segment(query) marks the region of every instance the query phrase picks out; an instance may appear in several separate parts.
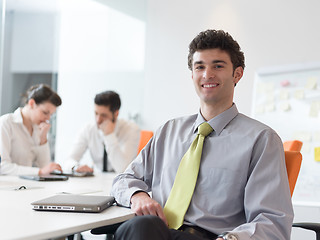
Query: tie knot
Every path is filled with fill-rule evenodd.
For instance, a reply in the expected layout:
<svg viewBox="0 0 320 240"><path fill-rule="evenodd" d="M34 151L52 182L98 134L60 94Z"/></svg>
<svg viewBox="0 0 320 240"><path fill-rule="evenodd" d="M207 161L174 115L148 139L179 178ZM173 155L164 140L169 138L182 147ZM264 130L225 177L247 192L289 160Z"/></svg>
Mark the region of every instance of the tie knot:
<svg viewBox="0 0 320 240"><path fill-rule="evenodd" d="M205 137L209 135L213 130L213 128L206 122L202 123L198 128L198 133L201 135L205 136Z"/></svg>

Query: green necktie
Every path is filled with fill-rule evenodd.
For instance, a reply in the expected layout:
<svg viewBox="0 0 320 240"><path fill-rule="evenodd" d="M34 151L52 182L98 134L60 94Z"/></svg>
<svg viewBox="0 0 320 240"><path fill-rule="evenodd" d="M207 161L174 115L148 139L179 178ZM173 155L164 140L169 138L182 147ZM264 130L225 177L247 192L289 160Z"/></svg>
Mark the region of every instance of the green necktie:
<svg viewBox="0 0 320 240"><path fill-rule="evenodd" d="M178 169L176 175L174 183L169 196L164 208L164 213L168 222L169 228L178 229L182 225L184 220L184 216L189 206L194 190L196 183L199 170L202 151L204 141L205 137L209 135L213 130L211 126L205 122L198 127L198 134L188 150L183 157L181 161Z"/></svg>

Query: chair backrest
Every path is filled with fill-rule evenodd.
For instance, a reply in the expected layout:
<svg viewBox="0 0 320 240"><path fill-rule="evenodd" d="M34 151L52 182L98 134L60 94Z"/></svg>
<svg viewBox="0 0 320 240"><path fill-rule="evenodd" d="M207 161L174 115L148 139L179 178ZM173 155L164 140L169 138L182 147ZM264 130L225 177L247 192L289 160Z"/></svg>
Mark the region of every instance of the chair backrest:
<svg viewBox="0 0 320 240"><path fill-rule="evenodd" d="M152 131L142 130L141 129L140 136L140 140L138 148L138 155L140 152L145 146L152 137L153 136L153 132Z"/></svg>
<svg viewBox="0 0 320 240"><path fill-rule="evenodd" d="M287 172L289 183L291 195L292 196L296 183L299 173L301 165L302 159L302 154L298 151L285 151L285 160L286 164Z"/></svg>
<svg viewBox="0 0 320 240"><path fill-rule="evenodd" d="M285 141L283 144L283 146L285 151L296 151L300 152L303 144L301 141L297 140L294 140L290 141Z"/></svg>

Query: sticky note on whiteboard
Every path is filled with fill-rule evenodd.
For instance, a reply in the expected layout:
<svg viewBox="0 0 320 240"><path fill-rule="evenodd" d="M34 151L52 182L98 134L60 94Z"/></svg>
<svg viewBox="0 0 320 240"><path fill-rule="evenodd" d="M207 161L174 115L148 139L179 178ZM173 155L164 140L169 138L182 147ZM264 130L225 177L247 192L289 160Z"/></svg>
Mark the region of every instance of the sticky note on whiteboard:
<svg viewBox="0 0 320 240"><path fill-rule="evenodd" d="M304 99L305 95L304 90L300 89L298 90L296 90L294 94L294 95L296 99L301 99L299 100Z"/></svg>
<svg viewBox="0 0 320 240"><path fill-rule="evenodd" d="M289 98L289 92L286 90L282 90L279 95L280 99L283 100L288 100Z"/></svg>
<svg viewBox="0 0 320 240"><path fill-rule="evenodd" d="M315 161L320 162L320 147L315 147L314 152L314 157Z"/></svg>
<svg viewBox="0 0 320 240"><path fill-rule="evenodd" d="M305 87L307 89L313 90L317 88L317 79L315 78L309 78Z"/></svg>
<svg viewBox="0 0 320 240"><path fill-rule="evenodd" d="M317 118L319 113L320 107L320 103L317 101L313 101L311 104L309 114L310 118L311 117Z"/></svg>
<svg viewBox="0 0 320 240"><path fill-rule="evenodd" d="M281 104L281 109L286 112L291 110L291 107L289 103L287 102L285 102Z"/></svg>
<svg viewBox="0 0 320 240"><path fill-rule="evenodd" d="M255 113L258 114L263 114L265 111L265 106L263 105L259 105L255 107Z"/></svg>

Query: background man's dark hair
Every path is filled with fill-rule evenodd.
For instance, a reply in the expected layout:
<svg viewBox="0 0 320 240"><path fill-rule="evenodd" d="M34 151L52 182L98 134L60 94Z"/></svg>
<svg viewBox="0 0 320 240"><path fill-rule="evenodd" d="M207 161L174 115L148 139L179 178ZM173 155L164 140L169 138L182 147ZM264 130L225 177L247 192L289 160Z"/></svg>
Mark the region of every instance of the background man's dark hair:
<svg viewBox="0 0 320 240"><path fill-rule="evenodd" d="M97 105L102 105L108 107L110 107L110 111L114 113L116 111L120 109L121 105L121 101L119 96L116 92L112 91L105 91L100 93L95 96L94 103Z"/></svg>
<svg viewBox="0 0 320 240"><path fill-rule="evenodd" d="M188 64L189 69L192 70L193 66L192 65L194 52L198 51L217 48L227 52L230 56L233 66L233 70L240 66L244 69L245 67L244 58L244 54L241 50L239 45L228 33L221 30L205 30L207 31L200 32L192 41L189 45Z"/></svg>
<svg viewBox="0 0 320 240"><path fill-rule="evenodd" d="M40 104L45 102L49 102L56 106L57 107L61 105L62 103L60 96L47 85L43 84L37 84L39 85L34 85L30 87L27 91L25 95L25 103L27 104L30 99L34 99L36 104Z"/></svg>

